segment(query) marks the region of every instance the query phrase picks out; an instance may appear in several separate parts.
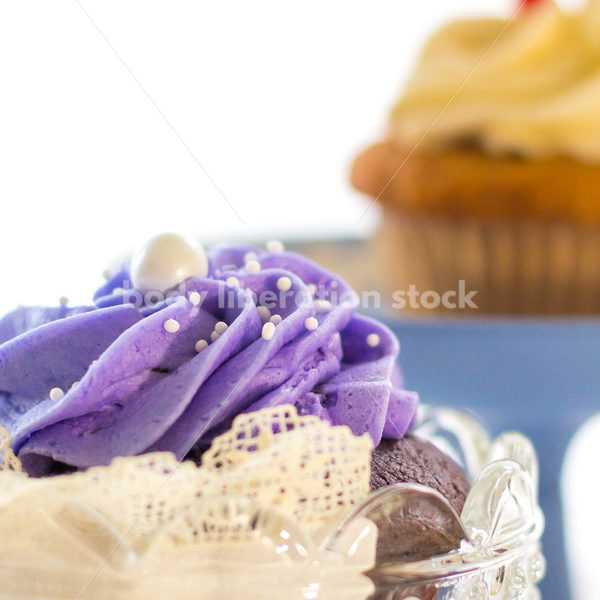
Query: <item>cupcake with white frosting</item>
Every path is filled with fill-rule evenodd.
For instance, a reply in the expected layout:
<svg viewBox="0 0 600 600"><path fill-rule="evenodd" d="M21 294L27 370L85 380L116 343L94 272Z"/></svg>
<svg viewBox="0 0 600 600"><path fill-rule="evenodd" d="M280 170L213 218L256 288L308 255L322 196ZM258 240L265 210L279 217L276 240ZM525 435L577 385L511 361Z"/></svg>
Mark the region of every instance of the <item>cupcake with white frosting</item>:
<svg viewBox="0 0 600 600"><path fill-rule="evenodd" d="M482 312L518 313L591 314L600 310L600 271L596 266L600 250L600 13L600 1L591 0L577 12L565 12L551 0L527 3L513 18L464 20L444 26L427 44L400 100L393 108L384 141L370 147L356 159L351 177L355 186L383 204L385 216L377 244L386 280L401 290L412 284L423 290L447 291L463 280L467 289L477 291L476 302Z"/></svg>

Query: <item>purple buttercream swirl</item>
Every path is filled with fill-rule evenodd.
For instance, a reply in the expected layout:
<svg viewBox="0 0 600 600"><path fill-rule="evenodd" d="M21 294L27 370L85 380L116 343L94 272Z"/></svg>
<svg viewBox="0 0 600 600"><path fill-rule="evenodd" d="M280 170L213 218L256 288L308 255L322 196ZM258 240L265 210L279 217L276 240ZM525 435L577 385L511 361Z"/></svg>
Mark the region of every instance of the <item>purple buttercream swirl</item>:
<svg viewBox="0 0 600 600"><path fill-rule="evenodd" d="M356 314L357 298L343 280L301 256L290 252L272 253L243 246L220 246L209 252L209 273L206 279L190 278L183 284L182 293L155 306L133 306L121 288L130 287L129 273L123 269L94 294L95 306L71 308L20 307L0 320L0 423L13 437L12 444L27 471L37 475L47 473L55 461L80 468L109 463L113 458L158 450L173 452L180 460L195 446L205 446L215 435L227 428L237 414L285 404L295 404L300 414L313 414L335 425L347 425L357 436L367 432L377 445L382 438L401 438L414 420L419 397L396 387L395 365L399 350L397 339L382 323ZM261 337L262 321L256 303L267 299L278 307L272 311L283 317L270 340ZM194 346L199 339L209 340L218 321L225 321L229 327L200 353ZM258 274L246 271L244 257L251 250L262 264ZM163 326L169 318L178 322L180 330L171 334ZM60 400L51 400L48 392L56 386L66 392ZM278 284L282 277L290 278L291 288L282 292ZM318 327L310 331L305 324L308 318L317 317ZM189 302L190 292L199 292L200 305ZM235 277L241 286L227 284L229 277ZM379 343L366 343L369 335Z"/></svg>

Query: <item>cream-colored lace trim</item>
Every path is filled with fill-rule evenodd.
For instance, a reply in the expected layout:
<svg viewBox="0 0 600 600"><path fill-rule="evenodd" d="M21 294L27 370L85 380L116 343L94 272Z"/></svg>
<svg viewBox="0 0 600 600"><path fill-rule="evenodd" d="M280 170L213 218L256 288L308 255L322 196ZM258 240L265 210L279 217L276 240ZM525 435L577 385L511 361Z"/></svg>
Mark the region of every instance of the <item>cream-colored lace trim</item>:
<svg viewBox="0 0 600 600"><path fill-rule="evenodd" d="M0 427L0 471L10 470L13 471L21 471L21 466L20 462L14 454L10 447L11 436L9 434L1 425Z"/></svg>
<svg viewBox="0 0 600 600"><path fill-rule="evenodd" d="M317 584L320 599L364 600L373 592L373 584L360 573L374 565L375 535L373 531L365 538L361 522L356 537L362 541L350 558L321 549L320 542L342 518L344 512L369 492L371 442L368 436L354 437L346 427L332 427L314 417L299 417L292 407L279 407L236 417L231 430L215 439L200 468L190 462L178 463L171 453L158 453L115 459L110 466L92 468L85 472L40 479L26 477L8 446L9 436L1 431L0 494L0 598L46 600L75 597L120 600L161 600L168 597L182 600L234 598L272 600L303 595L304 591Z"/></svg>
<svg viewBox="0 0 600 600"><path fill-rule="evenodd" d="M315 417L300 417L292 406L283 406L236 417L229 431L215 439L200 468L190 462L178 463L171 453L157 453L115 459L110 466L92 468L85 472L42 479L30 479L14 472L19 469L18 461L8 447L8 436L3 434L1 447L7 457L0 468L0 520L7 535L20 536L23 530L40 524L30 518L32 514L57 515L69 505L69 519L84 518L86 532L102 529L104 521L137 552L144 552L158 537L184 544L246 539L252 536L255 523L247 517L249 501L275 507L295 521L312 529L345 511L369 492L371 442L368 436L354 437L347 427L332 427ZM231 503L235 499L245 500L247 504Z"/></svg>
<svg viewBox="0 0 600 600"><path fill-rule="evenodd" d="M367 435L356 439L347 427L331 427L316 417L309 416L299 417L294 407L283 406L236 417L230 431L216 439L203 457L202 470L220 475L215 481L217 494L229 496L245 496L267 501L303 522L327 519L346 509L365 496L369 489L371 440Z"/></svg>

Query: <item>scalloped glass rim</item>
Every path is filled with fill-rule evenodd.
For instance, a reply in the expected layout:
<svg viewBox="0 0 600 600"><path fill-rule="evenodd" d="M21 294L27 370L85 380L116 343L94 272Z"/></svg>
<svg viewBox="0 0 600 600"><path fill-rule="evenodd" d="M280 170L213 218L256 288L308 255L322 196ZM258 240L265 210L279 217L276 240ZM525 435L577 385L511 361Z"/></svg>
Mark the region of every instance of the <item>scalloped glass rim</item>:
<svg viewBox="0 0 600 600"><path fill-rule="evenodd" d="M372 493L344 519L329 538L327 548L333 552L347 552L348 542L344 541L346 529L357 519L368 519L373 509L386 503L433 500L448 519L454 519L464 540L459 549L423 560L408 561L388 561L376 564L368 573L376 582L421 583L442 579L447 580L478 571L491 569L531 554L541 561L540 541L544 528L544 516L538 504L538 462L534 447L526 437L517 432L505 432L492 441L484 428L468 415L452 409L422 406L414 434L435 444L458 461L473 480L473 486L460 516L444 497L434 490L413 484L397 484ZM543 565L535 578L534 584L543 576Z"/></svg>
<svg viewBox="0 0 600 600"><path fill-rule="evenodd" d="M368 573L378 581L405 583L428 583L441 578L445 580L473 572L497 567L518 557L524 552L537 550L544 528L543 512L538 508L535 521L524 531L520 531L511 537L489 545L474 546L467 538L460 548L454 551L422 560L399 563L394 562L377 563ZM370 494L361 505L354 510L336 529L327 543L327 549L334 553L345 553L347 550L338 544L348 526L358 518L366 518L365 513L371 504L383 497L398 493L402 495L408 492L434 497L441 503L446 504L448 511L453 513L463 529L466 527L458 514L445 498L435 490L416 484L401 483L378 490Z"/></svg>

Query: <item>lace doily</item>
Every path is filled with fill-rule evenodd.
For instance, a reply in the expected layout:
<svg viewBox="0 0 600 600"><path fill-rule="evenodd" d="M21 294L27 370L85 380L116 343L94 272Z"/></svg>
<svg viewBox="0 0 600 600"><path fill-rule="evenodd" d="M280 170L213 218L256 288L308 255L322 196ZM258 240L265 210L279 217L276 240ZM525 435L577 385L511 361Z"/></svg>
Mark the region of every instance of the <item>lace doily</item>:
<svg viewBox="0 0 600 600"><path fill-rule="evenodd" d="M306 582L317 581L330 598L366 598L372 590L372 583L360 573L374 564L374 537L363 544L349 564L346 558L321 553L319 542L321 532L369 493L371 441L367 435L355 438L347 427L333 427L313 416L299 417L294 407L285 406L237 416L230 431L215 439L200 468L190 461L179 463L171 453L156 453L113 460L110 466L92 468L87 471L36 480L19 471L19 462L10 450L8 433L1 431L0 492L0 599L75 597L85 588L84 598L145 599L172 597L195 599L201 589L203 598L242 597L249 599L285 597L290 585L305 586Z"/></svg>
<svg viewBox="0 0 600 600"><path fill-rule="evenodd" d="M43 479L30 479L19 473L19 462L8 447L9 437L2 432L2 462L0 466L0 520L9 532L24 526L32 512L57 513L63 504L75 501L90 507L109 522L131 547L139 551L149 545L157 532L166 526L177 527L178 539L190 542L236 540L248 534L232 512L216 510L213 499L245 498L276 507L300 523L315 527L346 510L366 495L369 487L371 441L368 436L354 437L347 427L333 427L313 416L298 416L295 408L287 405L238 416L229 431L216 438L204 456L201 468L190 462L178 463L171 453L156 453L116 459L107 467L96 467L84 472ZM183 522L189 522L189 532L182 531ZM186 515L193 515L192 523Z"/></svg>
<svg viewBox="0 0 600 600"><path fill-rule="evenodd" d="M10 448L10 436L6 430L0 425L0 471L10 470L13 471L21 471L21 466L19 461Z"/></svg>
<svg viewBox="0 0 600 600"><path fill-rule="evenodd" d="M218 495L233 496L243 495L261 500L265 499L302 522L326 520L346 509L365 496L369 490L371 440L366 436L355 438L347 427L331 427L316 417L298 417L295 407L287 406L260 411L236 418L230 431L215 440L207 453L203 456L202 469L220 475L216 480Z"/></svg>

